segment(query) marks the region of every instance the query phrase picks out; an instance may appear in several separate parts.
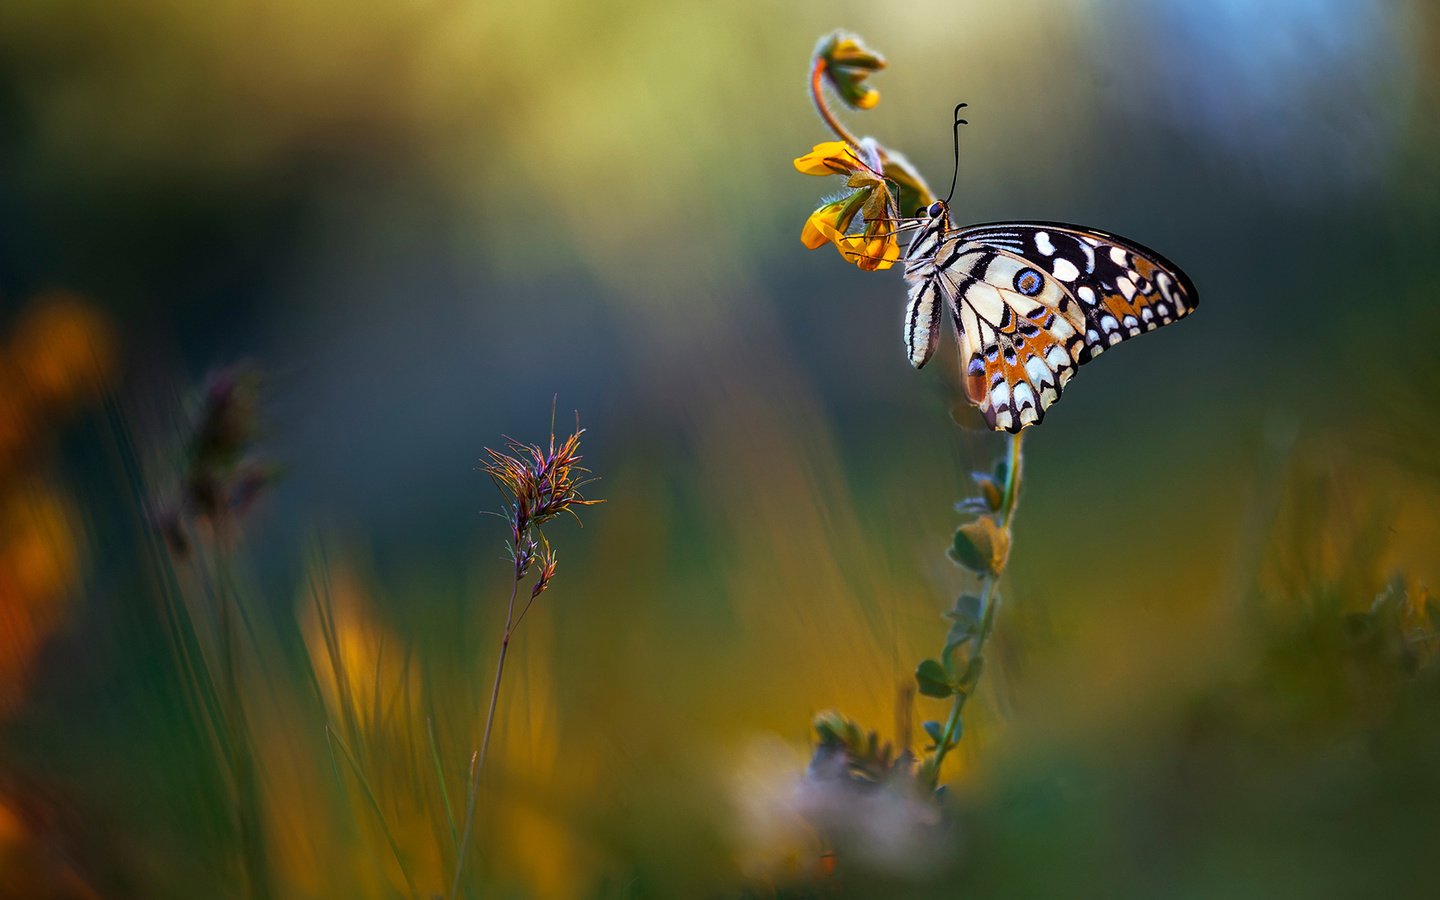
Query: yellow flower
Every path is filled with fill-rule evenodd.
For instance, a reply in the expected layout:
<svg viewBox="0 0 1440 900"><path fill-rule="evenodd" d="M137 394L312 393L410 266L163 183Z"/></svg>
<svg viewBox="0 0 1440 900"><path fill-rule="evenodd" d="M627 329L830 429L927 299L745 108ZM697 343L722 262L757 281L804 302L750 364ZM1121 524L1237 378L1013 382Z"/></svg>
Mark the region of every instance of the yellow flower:
<svg viewBox="0 0 1440 900"><path fill-rule="evenodd" d="M849 193L820 207L808 218L802 231L801 240L808 249L816 249L828 242L834 245L845 259L868 271L890 268L899 256L895 225L896 203L888 182L880 173L879 151L873 142L866 138L858 149L844 141L826 142L815 146L811 152L794 160L795 168L802 173L814 175L847 175ZM848 234L857 214L861 214L865 224L863 234Z"/></svg>

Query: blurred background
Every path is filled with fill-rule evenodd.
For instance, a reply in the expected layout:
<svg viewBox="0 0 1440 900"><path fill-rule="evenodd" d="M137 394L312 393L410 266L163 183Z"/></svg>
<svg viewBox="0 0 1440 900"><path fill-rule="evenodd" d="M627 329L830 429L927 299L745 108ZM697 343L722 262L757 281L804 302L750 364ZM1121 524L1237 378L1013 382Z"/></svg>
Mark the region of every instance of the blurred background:
<svg viewBox="0 0 1440 900"><path fill-rule="evenodd" d="M901 348L902 279L801 247L800 225L834 184L796 174L790 161L827 137L805 94L809 53L835 28L854 29L889 60L877 109L844 117L946 184L953 105L969 102L954 209L960 222L1039 218L1091 224L1152 246L1187 269L1203 298L1197 315L1091 365L1026 443L1027 470L992 666L950 775L955 819L941 864L850 872L822 889L883 897L953 888L1015 896L1426 896L1440 829L1440 695L1431 586L1440 578L1440 313L1440 13L1427 0L1286 0L1264 5L1194 0L861 4L415 0L92 4L10 0L0 10L0 893L8 897L432 897L447 893L470 757L478 745L510 580L498 497L476 462L506 434L538 443L580 421L596 506L551 528L560 570L514 640L464 888L477 896L805 896L820 845L786 803L820 709L835 708L904 745L895 723L941 716L940 701L899 699L917 661L937 649L962 572L945 559L959 501L1005 444L952 410L944 373L912 371ZM196 429L219 407L229 423L223 509L196 516L188 547L173 527L196 483ZM215 721L215 707L244 711L246 779ZM219 628L235 628L234 658L216 656Z"/></svg>

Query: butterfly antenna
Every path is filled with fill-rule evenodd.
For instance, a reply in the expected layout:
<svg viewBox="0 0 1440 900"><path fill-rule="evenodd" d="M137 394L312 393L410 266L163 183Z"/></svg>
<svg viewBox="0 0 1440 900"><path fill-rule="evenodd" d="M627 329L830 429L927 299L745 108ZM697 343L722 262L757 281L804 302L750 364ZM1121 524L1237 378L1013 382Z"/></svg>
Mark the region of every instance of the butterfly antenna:
<svg viewBox="0 0 1440 900"><path fill-rule="evenodd" d="M952 172L952 183L945 202L948 207L955 191L958 178L959 146L959 138L960 126L968 124L967 120L960 117L960 111L969 105L961 101L954 109L953 138L954 166Z"/></svg>

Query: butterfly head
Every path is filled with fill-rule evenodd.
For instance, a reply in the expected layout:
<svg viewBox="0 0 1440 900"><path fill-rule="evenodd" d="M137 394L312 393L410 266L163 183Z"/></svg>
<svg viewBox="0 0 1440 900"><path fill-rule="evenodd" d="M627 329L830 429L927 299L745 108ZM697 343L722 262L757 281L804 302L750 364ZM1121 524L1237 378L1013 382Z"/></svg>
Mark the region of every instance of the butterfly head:
<svg viewBox="0 0 1440 900"><path fill-rule="evenodd" d="M948 220L948 206L946 202L941 200L936 200L930 204L917 210L916 215L917 218L934 220L937 219L944 221Z"/></svg>
<svg viewBox="0 0 1440 900"><path fill-rule="evenodd" d="M915 271L915 266L927 266L951 229L948 204L942 200L936 200L928 205L918 208L912 221L915 229L906 253L907 273Z"/></svg>

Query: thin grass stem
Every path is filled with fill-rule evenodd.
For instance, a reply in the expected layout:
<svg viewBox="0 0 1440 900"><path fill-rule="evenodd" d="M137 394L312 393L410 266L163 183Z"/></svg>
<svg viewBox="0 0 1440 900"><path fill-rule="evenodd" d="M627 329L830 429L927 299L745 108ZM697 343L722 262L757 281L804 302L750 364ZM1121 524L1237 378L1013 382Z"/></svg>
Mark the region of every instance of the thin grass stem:
<svg viewBox="0 0 1440 900"><path fill-rule="evenodd" d="M435 735L433 717L426 717L427 731L431 756L440 790L441 797L452 839L452 846L458 854L460 841L458 828L456 823Z"/></svg>
<svg viewBox="0 0 1440 900"><path fill-rule="evenodd" d="M480 778L489 746L503 673L514 621L515 603L520 582L520 573L516 570L512 584L512 591L508 602L506 619L481 746L471 772L463 834L461 838L449 898L453 900L457 897L472 833Z"/></svg>
<svg viewBox="0 0 1440 900"><path fill-rule="evenodd" d="M327 724L326 729L327 741L331 741L340 748L342 754L351 768L366 797L367 801L375 815L408 888L410 898L420 896L396 839L387 821L367 778L353 755L344 743Z"/></svg>

